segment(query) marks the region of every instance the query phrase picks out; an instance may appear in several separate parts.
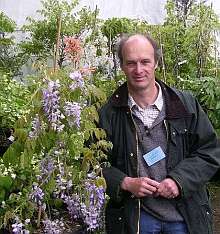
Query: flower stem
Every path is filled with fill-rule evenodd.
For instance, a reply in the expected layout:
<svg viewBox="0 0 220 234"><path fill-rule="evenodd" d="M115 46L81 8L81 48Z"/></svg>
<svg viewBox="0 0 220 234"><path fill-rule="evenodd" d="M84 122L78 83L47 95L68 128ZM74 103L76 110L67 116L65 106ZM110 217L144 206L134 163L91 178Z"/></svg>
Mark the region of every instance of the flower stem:
<svg viewBox="0 0 220 234"><path fill-rule="evenodd" d="M40 226L40 222L42 210L42 207L40 205L38 212L38 216L37 225L38 229Z"/></svg>

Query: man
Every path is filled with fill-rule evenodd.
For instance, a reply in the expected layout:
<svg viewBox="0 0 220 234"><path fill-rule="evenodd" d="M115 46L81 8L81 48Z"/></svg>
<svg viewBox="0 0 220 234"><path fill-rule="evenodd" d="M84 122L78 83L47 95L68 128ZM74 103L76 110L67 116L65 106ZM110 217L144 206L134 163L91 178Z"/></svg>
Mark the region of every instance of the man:
<svg viewBox="0 0 220 234"><path fill-rule="evenodd" d="M205 185L219 168L220 158L220 149L217 143L216 135L207 117L196 100L191 95L169 87L155 78L155 70L158 64L159 52L156 44L149 36L139 35L132 35L120 40L118 51L121 67L127 78L127 82L117 89L108 102L100 111L100 127L106 130L108 138L113 144L113 150L108 154L111 167L102 170L107 183L107 192L110 196L110 200L106 209L106 225L107 233L114 234L131 234L135 233L148 234L207 234L212 233L212 216L209 204L209 199Z"/></svg>

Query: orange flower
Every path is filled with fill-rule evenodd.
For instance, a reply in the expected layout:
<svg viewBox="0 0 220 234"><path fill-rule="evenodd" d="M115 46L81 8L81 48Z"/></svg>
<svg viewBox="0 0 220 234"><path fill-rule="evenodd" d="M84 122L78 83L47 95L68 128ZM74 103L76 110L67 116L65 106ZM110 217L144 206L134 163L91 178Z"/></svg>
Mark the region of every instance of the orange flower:
<svg viewBox="0 0 220 234"><path fill-rule="evenodd" d="M79 61L79 60L81 56L83 51L80 40L78 38L72 37L65 37L64 39L65 47L64 51L69 59L73 61L74 62Z"/></svg>
<svg viewBox="0 0 220 234"><path fill-rule="evenodd" d="M86 68L82 68L81 67L80 72L85 75L95 72L96 68L94 67L84 67Z"/></svg>

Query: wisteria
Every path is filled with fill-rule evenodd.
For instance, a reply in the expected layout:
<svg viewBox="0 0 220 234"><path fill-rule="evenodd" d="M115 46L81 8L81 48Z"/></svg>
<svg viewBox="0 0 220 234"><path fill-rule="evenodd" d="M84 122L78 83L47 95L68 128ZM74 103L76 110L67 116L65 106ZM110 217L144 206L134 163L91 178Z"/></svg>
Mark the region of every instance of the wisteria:
<svg viewBox="0 0 220 234"><path fill-rule="evenodd" d="M70 85L70 89L72 90L76 90L74 89L78 88L82 89L84 86L84 80L82 75L81 72L77 71L75 71L69 74L71 75L69 75L70 79L74 82Z"/></svg>
<svg viewBox="0 0 220 234"><path fill-rule="evenodd" d="M69 190L72 186L72 182L69 181L71 180L68 181L59 174L58 173L56 180L56 190L54 192L55 196L59 198L60 197L62 198L66 191Z"/></svg>
<svg viewBox="0 0 220 234"><path fill-rule="evenodd" d="M67 205L67 209L71 218L75 220L77 220L81 218L81 210L80 199L79 195L75 194L70 195L72 196L63 196L64 203Z"/></svg>
<svg viewBox="0 0 220 234"><path fill-rule="evenodd" d="M60 85L58 80L56 81L49 81L48 84L48 88L43 90L43 108L46 114L48 119L51 124L52 129L59 132L63 130L64 126L61 122L62 119L66 117L61 113L60 108L59 99L60 101L59 93L59 89Z"/></svg>
<svg viewBox="0 0 220 234"><path fill-rule="evenodd" d="M64 111L66 115L68 118L68 122L71 127L75 125L76 125L77 129L78 128L80 127L81 113L81 109L82 109L79 103L75 102L66 102L64 107Z"/></svg>
<svg viewBox="0 0 220 234"><path fill-rule="evenodd" d="M42 126L38 113L33 120L31 124L32 124L32 127L30 133L29 131L29 136L31 139L35 139L39 134L39 133L42 129Z"/></svg>
<svg viewBox="0 0 220 234"><path fill-rule="evenodd" d="M84 217L84 221L87 225L87 230L93 231L94 230L100 227L100 226L102 219L104 202L105 202L104 188L102 187L97 187L94 183L86 182L85 185L85 189L88 191L89 195L89 204L88 208L85 204L81 205L81 210L82 214Z"/></svg>
<svg viewBox="0 0 220 234"><path fill-rule="evenodd" d="M30 195L31 200L33 200L37 205L42 206L43 204L42 202L44 197L44 193L42 189L39 187L37 183L34 183L32 187L32 191Z"/></svg>
<svg viewBox="0 0 220 234"><path fill-rule="evenodd" d="M100 159L99 152L107 150L107 146L101 144L90 148L85 142L95 132L101 142L106 140L100 129L95 129L95 123L97 116L96 109L99 101L103 101L102 92L93 82L99 59L95 58L96 63L92 61L92 54L96 50L87 49L91 53L85 65L80 59L83 51L78 38L65 38L62 54L65 61L62 68L42 71L40 78L35 81L33 87L35 91L30 99L31 107L28 113L21 118L16 125L15 134L17 143L22 142L22 152L16 143L12 145L12 151L8 151L9 156L15 151L21 159L21 167L17 167L17 162L11 161L5 166L4 160L0 160L0 172L11 192L6 193L4 200L0 204L3 214L0 220L3 223L8 211L13 210L12 215L4 228L10 233L19 234L39 233L52 234L70 233L79 227L83 233L105 233L104 214L105 191L103 187L104 180L99 179L100 168L96 168ZM13 190L13 180L19 185L16 191ZM67 59L74 63L69 68ZM90 172L87 174L87 164ZM14 216L19 217L13 221ZM14 160L14 156L9 158ZM94 99L95 103L90 102Z"/></svg>
<svg viewBox="0 0 220 234"><path fill-rule="evenodd" d="M63 233L64 229L64 223L60 220L56 220L52 221L48 219L43 221L44 227L44 233L47 234L59 234Z"/></svg>
<svg viewBox="0 0 220 234"><path fill-rule="evenodd" d="M13 224L12 225L12 232L15 234L20 234L21 233L23 228L23 224L22 223L18 221L19 222L17 222Z"/></svg>
<svg viewBox="0 0 220 234"><path fill-rule="evenodd" d="M40 168L39 166L40 171L40 175L38 176L38 180L41 180L41 182L45 182L45 183L49 181L50 177L53 172L55 168L55 164L53 159L52 158L48 156L48 157L43 158L40 162Z"/></svg>
<svg viewBox="0 0 220 234"><path fill-rule="evenodd" d="M12 224L12 230L13 234L29 234L30 232L29 230L25 229L25 225L20 221L18 217L15 218L15 222L16 223ZM31 221L27 219L26 221L25 219L25 224L27 224Z"/></svg>
<svg viewBox="0 0 220 234"><path fill-rule="evenodd" d="M94 183L90 183L88 180L86 183L85 181L85 191L84 198L81 197L76 194L74 194L71 196L63 196L64 203L67 204L67 208L70 215L73 219L78 220L83 220L83 221L87 227L87 231L92 231L96 230L100 228L102 224L103 213L105 198L104 188L102 187L97 187Z"/></svg>
<svg viewBox="0 0 220 234"><path fill-rule="evenodd" d="M67 193L68 195L73 186L72 180L71 178L72 174L70 172L69 174L65 176L64 173L64 167L62 163L60 163L58 167L59 168L59 172L56 177L56 189L54 191L54 196L58 198L64 199Z"/></svg>

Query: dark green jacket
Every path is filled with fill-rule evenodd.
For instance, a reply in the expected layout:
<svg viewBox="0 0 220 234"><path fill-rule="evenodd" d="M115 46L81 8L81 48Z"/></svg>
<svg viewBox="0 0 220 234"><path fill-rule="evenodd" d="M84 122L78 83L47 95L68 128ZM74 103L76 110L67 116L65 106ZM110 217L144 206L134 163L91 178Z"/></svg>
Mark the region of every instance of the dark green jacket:
<svg viewBox="0 0 220 234"><path fill-rule="evenodd" d="M185 219L190 234L212 234L212 213L209 202L209 198L205 184L216 172L219 168L220 162L220 148L217 144L217 138L212 125L196 100L192 95L170 88L159 80L165 100L166 110L166 117L165 122L167 127L168 147L168 152L169 156L167 162L168 177L173 178L178 184L181 189L181 197L175 200L178 209ZM140 199L134 197L128 192L121 191L120 184L125 176L137 177L138 173L137 154L138 140L130 109L128 106L128 92L126 82L114 93L107 103L100 109L100 127L106 130L108 138L113 144L113 148L109 155L110 167L103 170L104 176L107 183L107 192L110 198L106 211L106 225L108 234L130 234L139 233Z"/></svg>

